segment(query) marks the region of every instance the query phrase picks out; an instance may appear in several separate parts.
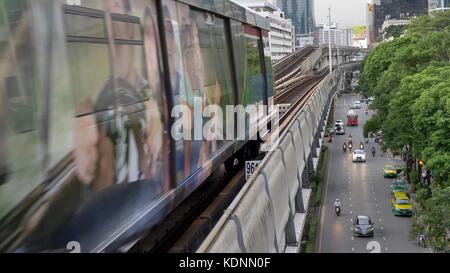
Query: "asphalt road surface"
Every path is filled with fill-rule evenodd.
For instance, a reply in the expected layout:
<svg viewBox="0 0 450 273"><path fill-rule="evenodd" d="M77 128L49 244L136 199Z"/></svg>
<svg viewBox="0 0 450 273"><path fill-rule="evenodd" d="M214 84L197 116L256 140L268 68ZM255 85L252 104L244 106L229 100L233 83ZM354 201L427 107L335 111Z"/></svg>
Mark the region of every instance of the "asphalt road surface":
<svg viewBox="0 0 450 273"><path fill-rule="evenodd" d="M330 151L330 159L321 213L317 241L317 252L325 253L412 253L429 252L429 250L419 246L416 240L409 240L409 234L412 221L412 217L397 217L393 215L391 208L391 194L390 187L391 179L383 178L383 165L390 163L402 163L402 161L383 154L378 145L371 139L365 146L367 163L352 163L351 152L343 153L342 146L348 139L349 134L352 135L354 146L359 147L360 141L364 141L363 132L363 126L365 122L373 113L369 110L369 116L365 115L366 104L362 104L362 109L356 110L359 115L359 127L345 127L346 135L333 137L333 144L328 144ZM352 229L353 219L358 215L367 215L375 222L373 238L355 237ZM346 113L357 98L350 95L344 95L336 101L335 119L340 119L346 121ZM341 199L342 213L338 218L334 211L334 202L337 198ZM374 145L377 150L376 156L372 157L371 150Z"/></svg>

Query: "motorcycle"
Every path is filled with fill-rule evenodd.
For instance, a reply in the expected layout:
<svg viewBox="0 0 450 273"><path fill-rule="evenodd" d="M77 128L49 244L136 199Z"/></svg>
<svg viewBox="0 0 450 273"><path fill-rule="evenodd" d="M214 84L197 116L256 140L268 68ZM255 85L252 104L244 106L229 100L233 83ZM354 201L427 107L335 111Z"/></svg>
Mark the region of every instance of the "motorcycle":
<svg viewBox="0 0 450 273"><path fill-rule="evenodd" d="M343 146L343 151L346 152L347 152L347 146L345 143Z"/></svg>
<svg viewBox="0 0 450 273"><path fill-rule="evenodd" d="M369 138L365 138L366 145L367 144L369 143Z"/></svg>
<svg viewBox="0 0 450 273"><path fill-rule="evenodd" d="M373 148L372 153L373 157L375 157L376 152Z"/></svg>
<svg viewBox="0 0 450 273"><path fill-rule="evenodd" d="M341 212L341 208L339 207L335 207L335 212L337 216L340 216Z"/></svg>
<svg viewBox="0 0 450 273"><path fill-rule="evenodd" d="M367 109L366 108L365 114L368 115L368 113L369 113Z"/></svg>
<svg viewBox="0 0 450 273"><path fill-rule="evenodd" d="M364 150L364 146L361 142L360 146L360 150Z"/></svg>
<svg viewBox="0 0 450 273"><path fill-rule="evenodd" d="M352 151L353 146L350 142L349 146L348 146L350 151Z"/></svg>

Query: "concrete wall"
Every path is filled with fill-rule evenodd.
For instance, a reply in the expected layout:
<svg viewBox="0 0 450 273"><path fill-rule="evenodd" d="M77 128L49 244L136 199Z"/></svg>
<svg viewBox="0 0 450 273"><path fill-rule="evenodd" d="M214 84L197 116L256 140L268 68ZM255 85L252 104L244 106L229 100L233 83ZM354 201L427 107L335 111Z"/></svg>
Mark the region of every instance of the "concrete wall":
<svg viewBox="0 0 450 273"><path fill-rule="evenodd" d="M264 160L227 210L197 252L202 253L268 253L299 252L302 232L310 190L306 188L307 182L305 173L311 174L317 165L318 149L321 144L326 123L331 107L331 102L335 94L337 82L337 73L335 72L326 77L305 107L299 112L280 138L279 144L268 153Z"/></svg>

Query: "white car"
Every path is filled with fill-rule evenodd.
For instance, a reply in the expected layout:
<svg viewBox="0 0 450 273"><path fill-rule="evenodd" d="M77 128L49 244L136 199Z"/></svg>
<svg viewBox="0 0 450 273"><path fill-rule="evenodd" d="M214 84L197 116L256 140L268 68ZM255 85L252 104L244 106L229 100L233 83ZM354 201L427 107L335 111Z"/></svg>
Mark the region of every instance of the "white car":
<svg viewBox="0 0 450 273"><path fill-rule="evenodd" d="M361 102L359 101L355 101L353 107L355 109L361 109L362 105L361 107Z"/></svg>
<svg viewBox="0 0 450 273"><path fill-rule="evenodd" d="M344 127L344 121L342 120L336 120L335 125L335 127Z"/></svg>
<svg viewBox="0 0 450 273"><path fill-rule="evenodd" d="M340 126L336 125L335 130L336 135L345 135L345 130L343 126Z"/></svg>
<svg viewBox="0 0 450 273"><path fill-rule="evenodd" d="M352 155L352 161L355 162L366 162L366 155L365 151L361 150L355 150Z"/></svg>

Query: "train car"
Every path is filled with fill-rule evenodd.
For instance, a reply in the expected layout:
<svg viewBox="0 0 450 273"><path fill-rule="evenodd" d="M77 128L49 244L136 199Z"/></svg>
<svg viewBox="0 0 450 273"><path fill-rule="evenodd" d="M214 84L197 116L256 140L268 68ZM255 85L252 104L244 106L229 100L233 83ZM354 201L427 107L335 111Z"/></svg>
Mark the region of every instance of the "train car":
<svg viewBox="0 0 450 273"><path fill-rule="evenodd" d="M358 126L358 117L359 117L355 110L349 110L347 114L347 126Z"/></svg>
<svg viewBox="0 0 450 273"><path fill-rule="evenodd" d="M197 188L222 164L232 168L237 159L242 161L254 145L249 141L252 130L245 130L245 138L219 139L176 138L180 127L175 126L180 118L183 122L183 134L194 135L195 115L173 116L176 105L195 112L195 104L200 98L202 106L218 105L223 109L230 105L265 105L273 112L272 71L268 40L269 21L228 0L207 1L185 0L0 0L0 252L109 252L122 251L157 224ZM246 116L250 128L264 118L250 119ZM200 117L204 124L218 121L212 118ZM239 118L224 119L225 125Z"/></svg>

